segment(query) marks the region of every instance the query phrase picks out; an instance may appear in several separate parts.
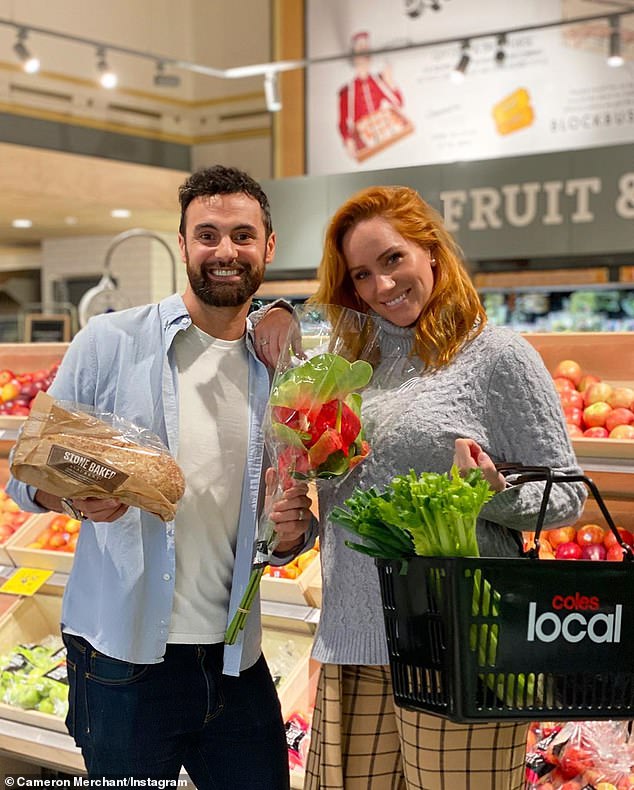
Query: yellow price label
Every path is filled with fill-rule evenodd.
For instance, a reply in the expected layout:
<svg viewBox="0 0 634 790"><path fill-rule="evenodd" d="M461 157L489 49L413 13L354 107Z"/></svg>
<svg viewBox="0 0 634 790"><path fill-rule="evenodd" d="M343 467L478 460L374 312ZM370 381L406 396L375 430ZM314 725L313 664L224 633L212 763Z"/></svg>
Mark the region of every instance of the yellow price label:
<svg viewBox="0 0 634 790"><path fill-rule="evenodd" d="M0 588L0 593L7 593L28 596L33 595L50 577L53 574L54 570L37 569L21 567L15 571L12 575Z"/></svg>

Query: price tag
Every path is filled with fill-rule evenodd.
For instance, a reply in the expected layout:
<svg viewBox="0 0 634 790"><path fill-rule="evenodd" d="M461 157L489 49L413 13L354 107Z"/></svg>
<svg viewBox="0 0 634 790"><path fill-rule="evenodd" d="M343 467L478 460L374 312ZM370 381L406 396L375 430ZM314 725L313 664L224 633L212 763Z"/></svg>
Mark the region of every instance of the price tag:
<svg viewBox="0 0 634 790"><path fill-rule="evenodd" d="M0 588L0 593L7 593L28 596L33 595L50 577L54 571L50 570L21 567L15 571L12 575Z"/></svg>

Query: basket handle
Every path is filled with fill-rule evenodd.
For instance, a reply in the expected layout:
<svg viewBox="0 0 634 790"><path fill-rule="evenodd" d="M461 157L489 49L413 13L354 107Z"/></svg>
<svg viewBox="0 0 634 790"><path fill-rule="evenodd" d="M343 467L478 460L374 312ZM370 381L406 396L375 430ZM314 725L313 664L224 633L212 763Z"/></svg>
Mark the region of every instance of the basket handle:
<svg viewBox="0 0 634 790"><path fill-rule="evenodd" d="M566 474L553 472L549 467L529 466L511 462L496 464L497 470L506 478L514 477L513 485L536 481L545 481L544 491L535 529L534 547L527 551L526 555L532 559L537 559L540 545L540 535L542 531L551 490L554 483L575 482L583 482L589 488L603 515L609 528L624 551L624 560L630 561L634 560L634 551L622 538L596 485L593 480L583 474Z"/></svg>

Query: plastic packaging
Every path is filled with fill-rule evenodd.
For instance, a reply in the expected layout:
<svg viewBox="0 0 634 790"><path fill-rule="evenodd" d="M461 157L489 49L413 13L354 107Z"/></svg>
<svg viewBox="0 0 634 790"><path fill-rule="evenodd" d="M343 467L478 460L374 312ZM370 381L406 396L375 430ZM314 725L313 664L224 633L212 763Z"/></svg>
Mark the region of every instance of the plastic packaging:
<svg viewBox="0 0 634 790"><path fill-rule="evenodd" d="M185 485L182 472L157 435L111 413L98 413L84 405L56 401L46 393L39 393L33 403L30 415L22 427L10 459L11 472L15 478L44 491L61 497L80 498L92 497L117 499L155 514L165 521L173 519L177 504L183 494Z"/></svg>

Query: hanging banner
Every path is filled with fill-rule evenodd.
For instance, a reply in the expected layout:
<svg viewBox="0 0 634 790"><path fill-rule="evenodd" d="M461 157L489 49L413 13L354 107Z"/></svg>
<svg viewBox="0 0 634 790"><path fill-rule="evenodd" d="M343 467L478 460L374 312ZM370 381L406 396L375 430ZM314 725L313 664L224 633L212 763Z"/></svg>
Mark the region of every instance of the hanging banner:
<svg viewBox="0 0 634 790"><path fill-rule="evenodd" d="M608 12L622 10L622 4L585 0L527 0L521 3L493 0L478 4L477 15L470 0L307 0L307 54L314 62L307 70L307 125L308 171L311 175L496 158L633 142L634 136L634 13L611 19ZM551 23L606 12L605 19L473 39L468 37L493 31ZM615 69L607 64L611 34L618 23L623 65ZM452 81L458 64L463 69L461 82ZM394 50L387 53L371 54L380 49Z"/></svg>

